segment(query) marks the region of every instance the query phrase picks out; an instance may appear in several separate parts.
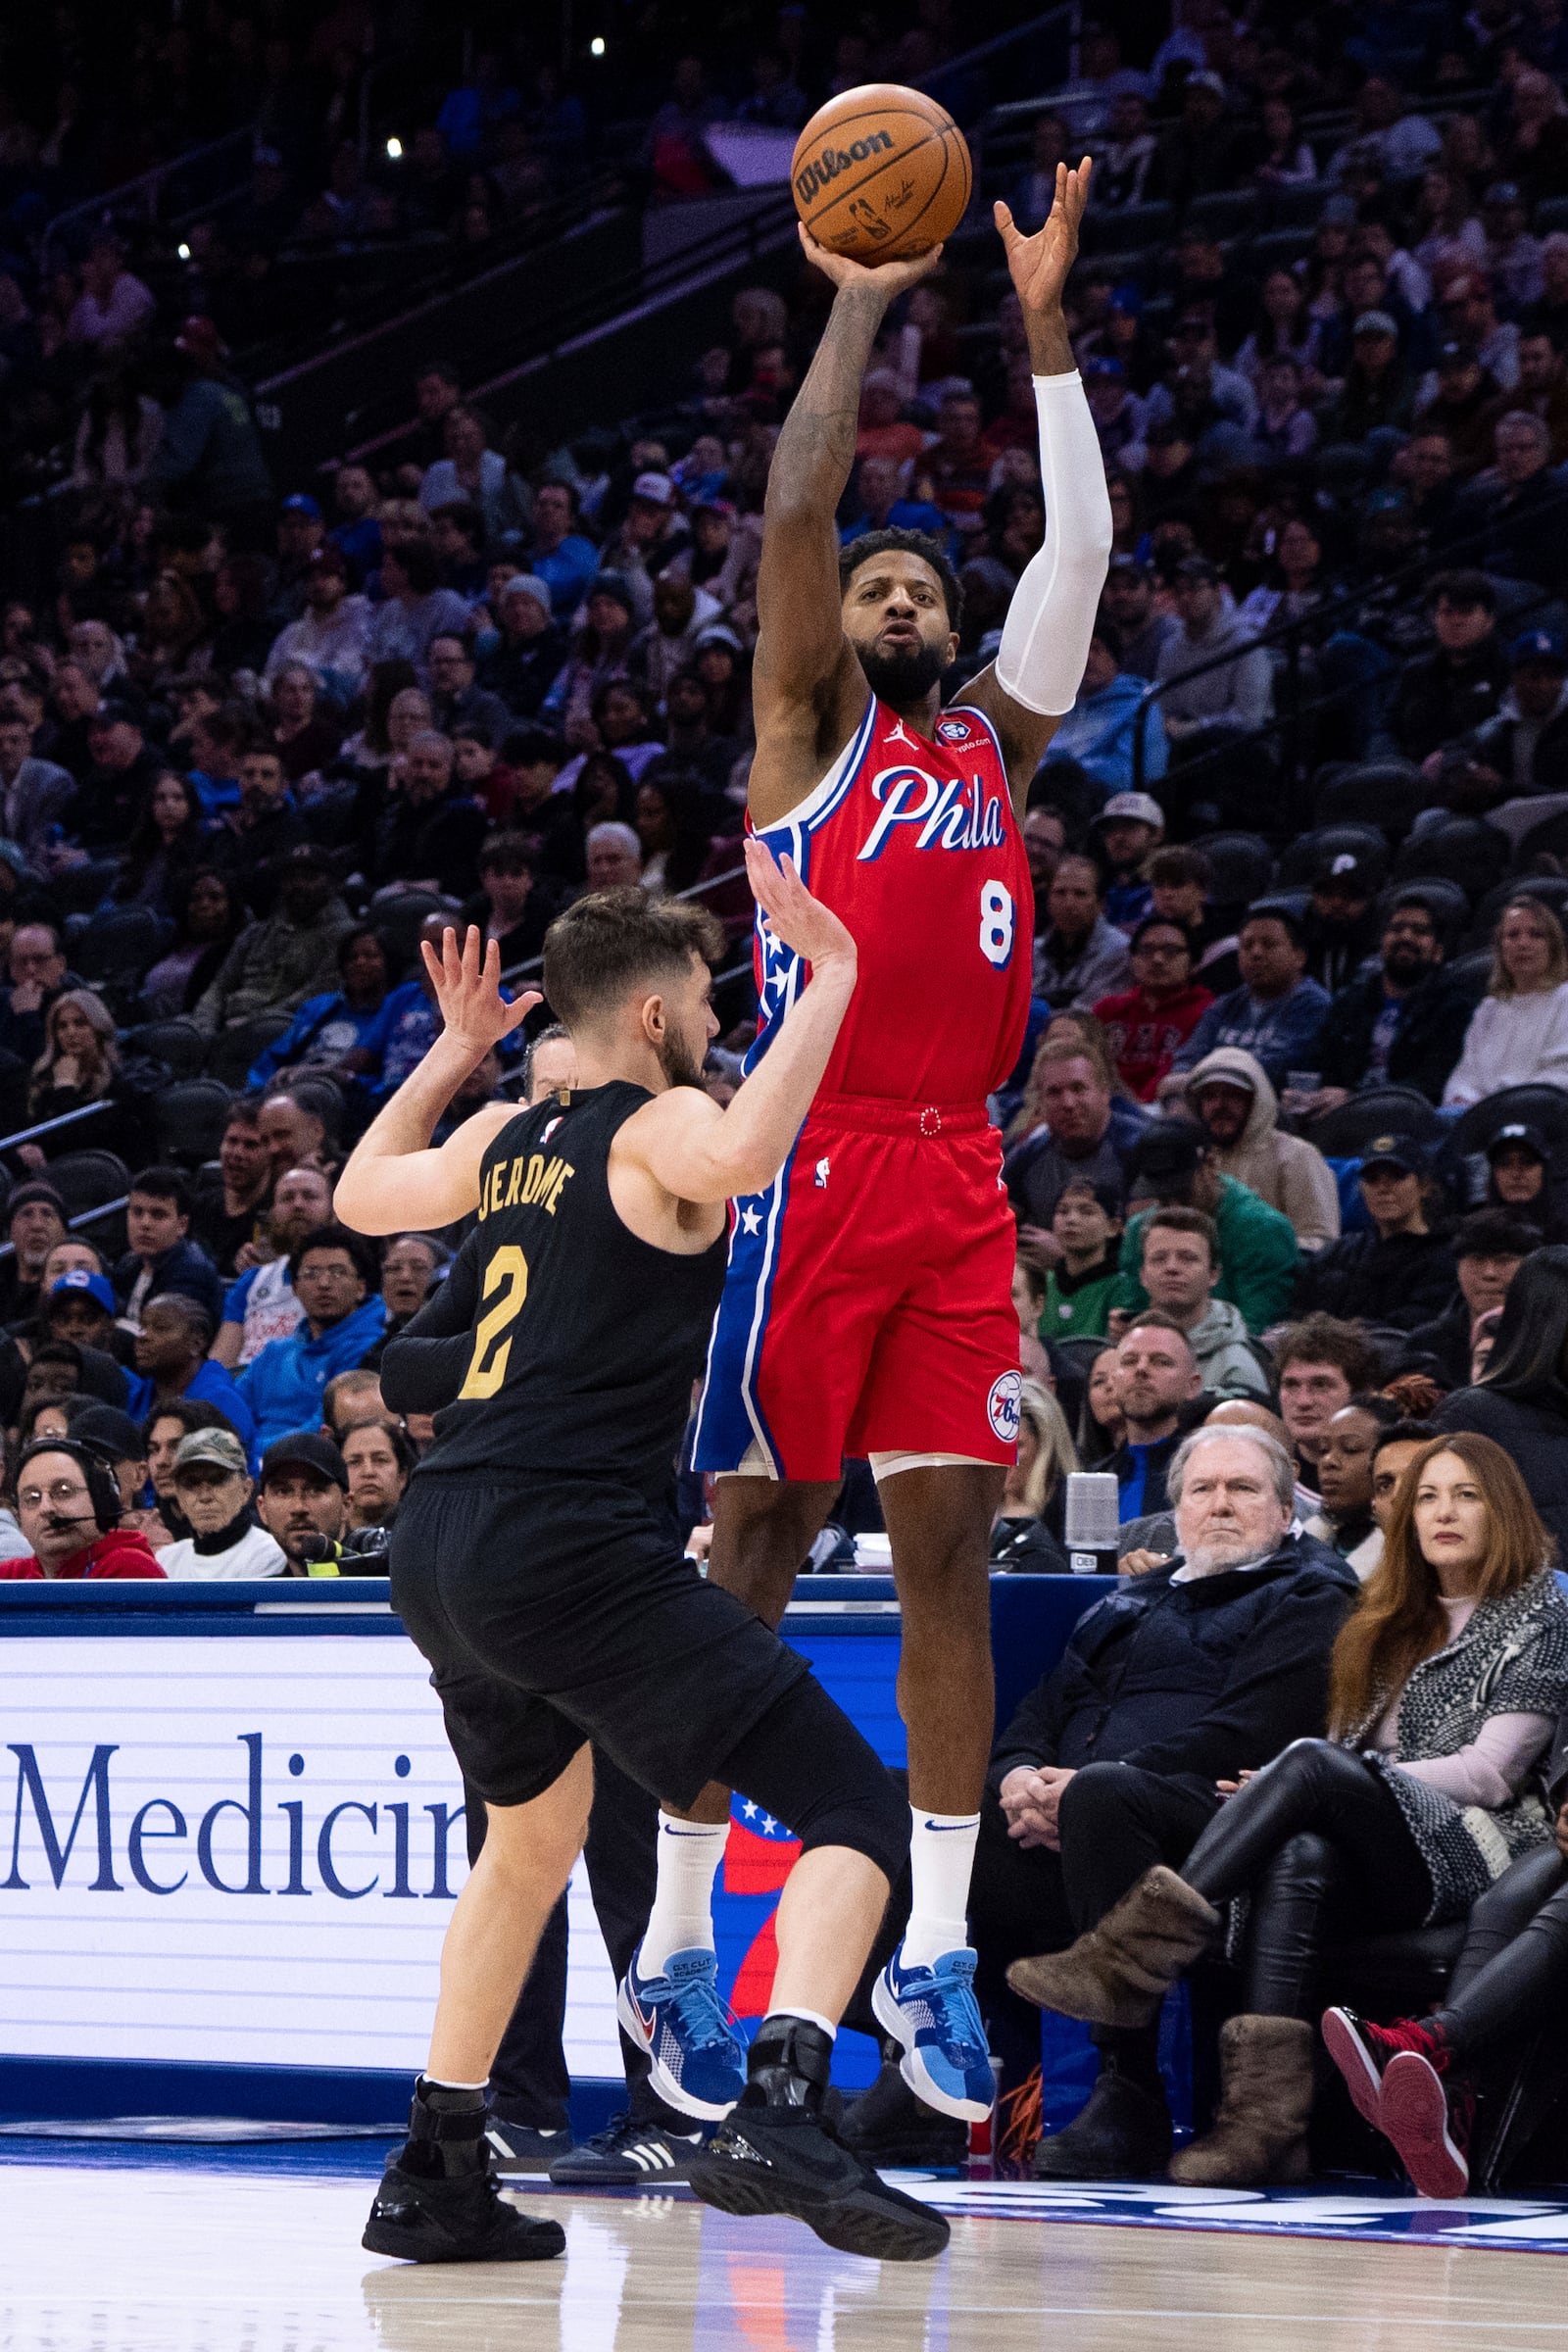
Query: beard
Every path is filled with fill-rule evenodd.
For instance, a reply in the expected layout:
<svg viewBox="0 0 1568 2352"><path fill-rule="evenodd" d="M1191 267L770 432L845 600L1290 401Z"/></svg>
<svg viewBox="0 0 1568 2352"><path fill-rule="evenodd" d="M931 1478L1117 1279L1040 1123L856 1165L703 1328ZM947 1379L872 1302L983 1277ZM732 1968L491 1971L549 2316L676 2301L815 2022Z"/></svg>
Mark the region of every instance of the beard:
<svg viewBox="0 0 1568 2352"><path fill-rule="evenodd" d="M919 648L883 653L869 647L858 650L861 668L874 695L896 710L906 710L923 700L941 679L945 664L939 648L922 643Z"/></svg>
<svg viewBox="0 0 1568 2352"><path fill-rule="evenodd" d="M657 1050L661 1067L669 1087L689 1086L701 1089L703 1082L702 1066L694 1057L685 1040L673 1032L668 1032Z"/></svg>

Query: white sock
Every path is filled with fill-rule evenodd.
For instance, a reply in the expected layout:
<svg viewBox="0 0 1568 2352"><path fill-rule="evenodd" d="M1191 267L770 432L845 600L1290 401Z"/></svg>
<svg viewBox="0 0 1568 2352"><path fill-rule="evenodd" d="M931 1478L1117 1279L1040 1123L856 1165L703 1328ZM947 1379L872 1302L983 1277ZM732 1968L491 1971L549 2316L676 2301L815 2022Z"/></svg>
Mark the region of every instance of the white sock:
<svg viewBox="0 0 1568 2352"><path fill-rule="evenodd" d="M775 2019L793 2019L808 2023L819 2029L832 2040L836 2040L838 2025L821 2014L796 2004L769 2010L764 2021L764 2025Z"/></svg>
<svg viewBox="0 0 1568 2352"><path fill-rule="evenodd" d="M979 1814L956 1816L936 1814L911 1806L912 1905L901 1949L901 1961L907 1966L933 1966L943 1953L967 1944L966 1913L970 1880L980 1819Z"/></svg>
<svg viewBox="0 0 1568 2352"><path fill-rule="evenodd" d="M711 1910L712 1886L728 1836L728 1824L705 1825L673 1818L661 1809L659 1817L657 1888L653 1907L637 1960L641 1978L663 1975L671 1953L696 1948L714 1949Z"/></svg>
<svg viewBox="0 0 1568 2352"><path fill-rule="evenodd" d="M484 2092L488 2086L488 2078L478 2082L462 2082L425 2075L420 2078L423 2088L466 2092Z"/></svg>

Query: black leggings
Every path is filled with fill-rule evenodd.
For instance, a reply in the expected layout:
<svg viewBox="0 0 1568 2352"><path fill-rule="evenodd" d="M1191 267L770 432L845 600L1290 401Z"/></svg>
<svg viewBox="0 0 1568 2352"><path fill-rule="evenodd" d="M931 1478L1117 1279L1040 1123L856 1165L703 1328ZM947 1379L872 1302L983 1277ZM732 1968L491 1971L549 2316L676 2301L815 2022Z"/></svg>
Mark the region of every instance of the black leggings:
<svg viewBox="0 0 1568 2352"><path fill-rule="evenodd" d="M810 1674L793 1683L719 1763L716 1776L741 1795L760 1802L779 1822L787 1823L806 1852L820 1846L844 1846L864 1854L894 1883L909 1858L909 1811L888 1773L863 1737Z"/></svg>
<svg viewBox="0 0 1568 2352"><path fill-rule="evenodd" d="M1465 1942L1440 2018L1454 2052L1468 2059L1480 2058L1500 2043L1516 2038L1560 2010L1568 1981L1568 1864L1552 1845L1522 1856L1505 1871L1472 1909Z"/></svg>
<svg viewBox="0 0 1568 2352"><path fill-rule="evenodd" d="M1321 1956L1332 1925L1350 1913L1360 1934L1390 1933L1420 1925L1432 1907L1433 1889L1429 1870L1396 1803L1381 1777L1352 1752L1324 1740L1298 1740L1229 1801L1198 1840L1181 1872L1185 1880L1216 1906L1245 1891L1252 1897L1247 1943L1245 2006L1250 2013L1309 2019L1314 2016Z"/></svg>

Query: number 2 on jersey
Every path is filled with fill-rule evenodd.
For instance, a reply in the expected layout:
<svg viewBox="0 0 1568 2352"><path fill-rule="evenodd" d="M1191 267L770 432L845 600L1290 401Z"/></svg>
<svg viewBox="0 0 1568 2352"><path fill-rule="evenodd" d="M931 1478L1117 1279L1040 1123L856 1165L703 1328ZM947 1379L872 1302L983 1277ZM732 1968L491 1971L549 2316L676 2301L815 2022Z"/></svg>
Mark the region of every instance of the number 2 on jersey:
<svg viewBox="0 0 1568 2352"><path fill-rule="evenodd" d="M979 941L982 954L991 964L1000 969L1005 966L1011 956L1014 936L1015 912L1013 897L1004 884L995 879L982 883L980 894L980 926Z"/></svg>
<svg viewBox="0 0 1568 2352"><path fill-rule="evenodd" d="M505 1380L512 1343L511 1326L520 1311L527 1294L528 1268L522 1250L513 1244L499 1248L486 1265L481 1298L488 1299L498 1291L502 1294L477 1322L470 1364L459 1395L462 1399L486 1399L496 1395Z"/></svg>

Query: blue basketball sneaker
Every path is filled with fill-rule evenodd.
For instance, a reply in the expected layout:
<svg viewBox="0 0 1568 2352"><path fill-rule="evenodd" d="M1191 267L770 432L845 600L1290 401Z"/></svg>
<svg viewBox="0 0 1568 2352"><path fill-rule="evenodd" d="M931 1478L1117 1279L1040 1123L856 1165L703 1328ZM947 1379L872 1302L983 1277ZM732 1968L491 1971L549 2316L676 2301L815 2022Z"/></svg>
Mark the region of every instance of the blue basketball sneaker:
<svg viewBox="0 0 1568 2352"><path fill-rule="evenodd" d="M871 2002L879 2025L905 2049L900 2070L910 2090L938 2113L968 2122L982 2122L992 2113L995 2083L986 2038L973 1988L977 1955L971 1947L959 1946L941 1955L933 1967L905 1967L900 1948L874 1983Z"/></svg>
<svg viewBox="0 0 1568 2352"><path fill-rule="evenodd" d="M623 2031L649 2053L653 2087L673 2109L701 2120L713 2121L724 2117L746 2086L747 2049L728 2009L718 1996L715 1954L698 1946L671 1954L664 1975L643 1979L638 1974L639 1953L634 1955L617 1991L617 2018Z"/></svg>

